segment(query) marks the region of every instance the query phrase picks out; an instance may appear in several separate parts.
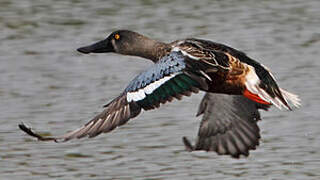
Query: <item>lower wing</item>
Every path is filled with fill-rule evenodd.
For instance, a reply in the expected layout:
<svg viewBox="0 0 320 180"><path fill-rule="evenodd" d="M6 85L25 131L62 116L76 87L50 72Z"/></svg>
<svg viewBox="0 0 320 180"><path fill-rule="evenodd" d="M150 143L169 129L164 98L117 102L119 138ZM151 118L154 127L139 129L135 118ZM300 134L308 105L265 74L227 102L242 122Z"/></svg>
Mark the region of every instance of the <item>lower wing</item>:
<svg viewBox="0 0 320 180"><path fill-rule="evenodd" d="M186 137L182 137L187 150L192 151L198 150L213 151L217 152L220 155L230 155L233 157L238 158L240 155L249 156L249 150L255 149L259 144L260 134L260 130L256 122L261 119L258 109L268 110L269 105L260 104L238 95L230 95L206 93L199 107L199 110L197 116L203 114L203 116L198 133L198 137L194 146L189 141Z"/></svg>

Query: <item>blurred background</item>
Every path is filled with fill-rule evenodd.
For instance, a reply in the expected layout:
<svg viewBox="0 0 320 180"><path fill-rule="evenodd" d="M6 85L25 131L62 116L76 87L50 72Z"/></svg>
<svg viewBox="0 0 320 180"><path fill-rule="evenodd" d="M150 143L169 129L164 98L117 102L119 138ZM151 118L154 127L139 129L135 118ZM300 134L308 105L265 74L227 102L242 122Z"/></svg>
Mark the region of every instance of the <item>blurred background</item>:
<svg viewBox="0 0 320 180"><path fill-rule="evenodd" d="M319 78L320 62L320 0L268 0L261 1L249 0L233 1L229 0L177 1L162 0L118 1L93 0L89 1L73 0L0 0L0 167L1 179L167 179L320 179L320 123L319 118L320 82ZM85 123L102 110L102 106L119 94L133 77L153 63L136 57L122 56L113 54L83 55L76 52L77 48L104 38L115 29L127 29L139 32L155 39L167 42L188 37L208 39L226 44L244 51L251 57L271 68L281 87L300 95L303 107L292 112L282 111L273 108L268 112L262 112L263 120L259 122L262 137L260 146L247 158L233 159L228 156L219 156L215 153L197 152L185 152L181 139L183 135L195 140L201 118L194 117L203 93L169 104L163 105L159 110L146 112L110 134L101 135L93 139L86 139L60 144L49 142L38 142L22 133L17 126L22 121L43 133L57 135L76 128Z"/></svg>

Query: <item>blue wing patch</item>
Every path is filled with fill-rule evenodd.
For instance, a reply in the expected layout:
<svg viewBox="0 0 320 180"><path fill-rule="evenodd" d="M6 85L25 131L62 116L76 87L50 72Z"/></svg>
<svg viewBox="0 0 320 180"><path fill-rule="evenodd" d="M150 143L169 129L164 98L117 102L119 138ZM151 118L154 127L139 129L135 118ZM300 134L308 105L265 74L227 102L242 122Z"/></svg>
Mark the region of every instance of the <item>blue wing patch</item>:
<svg viewBox="0 0 320 180"><path fill-rule="evenodd" d="M185 69L186 65L184 61L184 56L179 52L173 52L166 56L161 59L155 64L152 66L146 71L141 73L135 78L131 81L125 90L125 92L131 92L136 91L143 88L152 83L165 77L175 73L180 72L184 69Z"/></svg>
<svg viewBox="0 0 320 180"><path fill-rule="evenodd" d="M137 102L144 110L151 109L157 107L162 103L169 101L175 97L179 99L183 95L189 95L193 92L198 92L199 83L183 72L186 68L185 57L181 52L173 52L164 57L146 71L141 73L135 78L132 80L125 90L127 97L127 102Z"/></svg>

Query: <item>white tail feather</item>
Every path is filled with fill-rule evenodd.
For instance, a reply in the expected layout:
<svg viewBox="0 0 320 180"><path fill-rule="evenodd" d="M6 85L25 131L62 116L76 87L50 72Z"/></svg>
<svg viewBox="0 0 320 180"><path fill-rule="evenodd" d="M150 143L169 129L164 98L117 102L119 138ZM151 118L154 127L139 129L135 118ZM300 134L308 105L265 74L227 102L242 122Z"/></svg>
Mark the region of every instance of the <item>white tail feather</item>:
<svg viewBox="0 0 320 180"><path fill-rule="evenodd" d="M255 71L253 67L249 66L250 70L246 77L246 83L245 83L247 90L254 94L258 95L261 99L272 104L276 106L277 108L282 109L282 107L289 110L289 107L282 102L279 97L272 97L263 89L258 85L261 83L261 82ZM281 93L284 99L287 104L289 103L293 105L294 107L298 107L302 104L300 104L300 100L298 96L285 90L280 88Z"/></svg>
<svg viewBox="0 0 320 180"><path fill-rule="evenodd" d="M291 93L281 88L280 89L280 90L284 98L288 101L295 107L300 107L301 105L301 100L298 95Z"/></svg>
<svg viewBox="0 0 320 180"><path fill-rule="evenodd" d="M256 85L256 86L248 88L248 85L247 88L251 93L256 94L263 100L267 102L271 103L277 107L277 108L282 109L283 107L288 110L289 108L277 97L272 97L263 89ZM301 105L300 101L301 102L300 98L296 95L285 90L280 88L281 93L283 96L283 97L288 104L292 104L295 107L300 107Z"/></svg>

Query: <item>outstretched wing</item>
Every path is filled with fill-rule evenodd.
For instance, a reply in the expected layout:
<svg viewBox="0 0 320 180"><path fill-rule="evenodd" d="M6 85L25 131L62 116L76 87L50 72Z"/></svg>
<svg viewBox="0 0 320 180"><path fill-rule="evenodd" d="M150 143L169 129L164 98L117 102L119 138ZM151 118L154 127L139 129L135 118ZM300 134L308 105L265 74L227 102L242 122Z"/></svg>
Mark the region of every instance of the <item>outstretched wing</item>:
<svg viewBox="0 0 320 180"><path fill-rule="evenodd" d="M221 155L225 154L237 158L241 155L248 156L251 149L255 149L258 144L259 146L260 130L256 122L261 119L258 109L262 109L266 110L270 107L267 105L259 104L242 96L234 95L229 95L206 93L199 107L199 110L197 116L203 114L203 116L198 133L198 137L195 146L191 145L187 138L183 136L183 141L186 147L190 151L199 150L214 151Z"/></svg>
<svg viewBox="0 0 320 180"><path fill-rule="evenodd" d="M182 95L190 96L192 92L197 92L201 89L205 89L207 85L204 77L193 76L192 72L188 72L188 66L185 60L185 56L179 52L173 52L162 59L146 71L140 74L134 79L130 83L123 93L108 104L104 106L105 110L90 121L78 129L64 135L56 137L43 137L31 131L31 129L22 124L19 125L20 129L32 136L44 141L50 140L59 141L67 141L75 138L90 137L94 137L102 133L109 132L119 126L123 125L130 119L137 116L141 111L141 109L147 110L159 107L161 103L165 103L172 100L174 98L181 99ZM196 71L193 68L192 71Z"/></svg>
<svg viewBox="0 0 320 180"><path fill-rule="evenodd" d="M126 123L129 119L134 117L138 115L141 111L141 107L134 102L127 102L125 94L122 94L111 102L108 105L101 113L96 116L90 121L81 127L75 130L58 137L44 137L38 134L31 131L31 129L22 124L19 125L20 129L22 130L31 136L35 137L42 141L50 141L52 140L57 142L60 141L67 141L71 139L77 138L81 138L86 136L90 137L94 137L100 134L109 132L117 127L122 125Z"/></svg>

